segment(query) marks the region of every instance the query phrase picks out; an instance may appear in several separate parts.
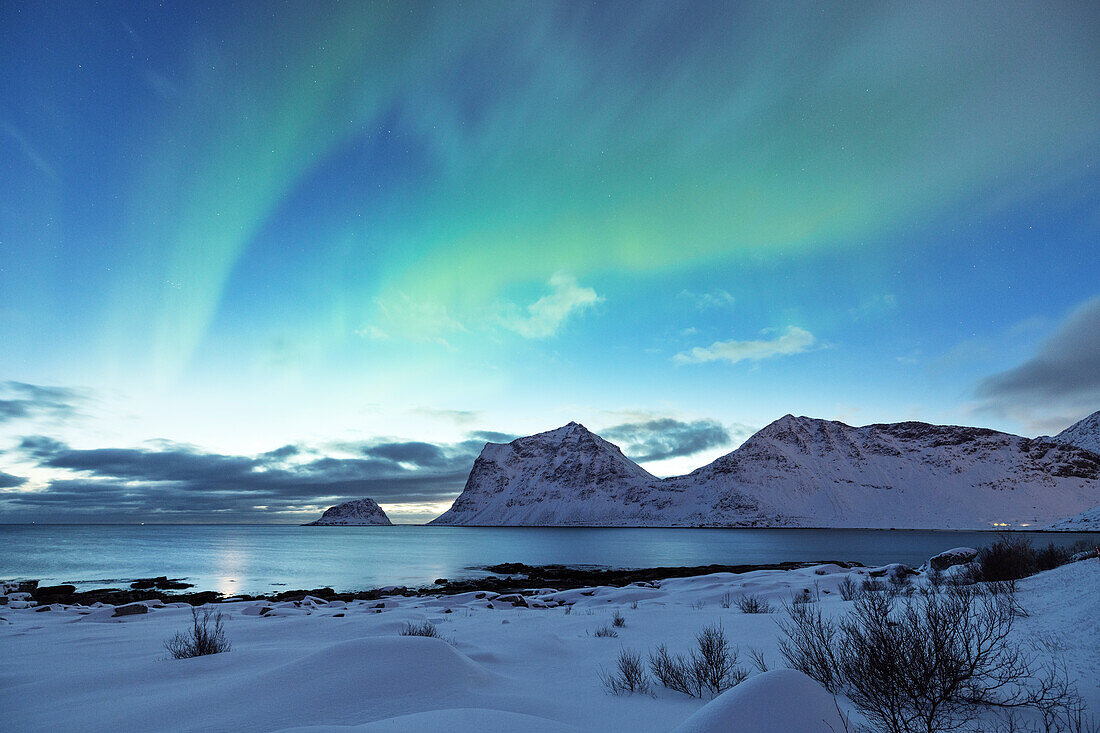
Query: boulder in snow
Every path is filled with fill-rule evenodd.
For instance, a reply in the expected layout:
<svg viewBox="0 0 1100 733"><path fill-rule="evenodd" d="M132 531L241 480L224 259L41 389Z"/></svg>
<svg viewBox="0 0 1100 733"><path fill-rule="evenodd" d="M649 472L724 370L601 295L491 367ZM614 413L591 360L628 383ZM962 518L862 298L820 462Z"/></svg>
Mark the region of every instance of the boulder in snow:
<svg viewBox="0 0 1100 733"><path fill-rule="evenodd" d="M978 549L967 547L956 547L933 556L929 561L929 565L933 570L940 571L944 570L949 567L960 565L972 562L978 556Z"/></svg>

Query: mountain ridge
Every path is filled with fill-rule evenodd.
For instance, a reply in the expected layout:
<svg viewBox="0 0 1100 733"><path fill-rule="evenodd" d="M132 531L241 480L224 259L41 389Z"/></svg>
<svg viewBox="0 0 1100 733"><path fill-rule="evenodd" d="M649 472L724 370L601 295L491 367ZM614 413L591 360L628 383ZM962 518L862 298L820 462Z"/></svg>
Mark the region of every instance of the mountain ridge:
<svg viewBox="0 0 1100 733"><path fill-rule="evenodd" d="M505 444L488 443L476 460L463 490L450 509L431 524L526 526L697 526L979 528L1044 525L1100 504L1100 455L1073 445L1023 437L984 428L936 425L913 421L852 427L844 423L787 414L760 430L735 450L683 476L656 478L625 456L619 448L575 422Z"/></svg>

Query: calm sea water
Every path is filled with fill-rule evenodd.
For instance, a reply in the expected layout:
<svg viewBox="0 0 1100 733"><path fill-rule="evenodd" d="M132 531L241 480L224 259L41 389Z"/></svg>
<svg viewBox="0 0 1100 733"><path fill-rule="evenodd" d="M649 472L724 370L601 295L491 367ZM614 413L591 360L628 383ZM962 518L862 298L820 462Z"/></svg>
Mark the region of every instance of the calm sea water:
<svg viewBox="0 0 1100 733"><path fill-rule="evenodd" d="M665 529L406 527L318 527L234 525L0 525L0 579L39 579L43 584L74 583L83 589L121 585L135 578L164 575L187 579L199 590L250 593L329 586L342 591L393 585L426 585L438 578L452 579L485 575L477 567L504 562L640 567L717 564L750 564L789 561L842 560L874 565L897 561L917 565L936 553L955 546L980 546L996 539L993 532L760 529ZM1016 533L1031 536L1034 543L1068 545L1082 539L1100 544L1100 534L1067 534Z"/></svg>

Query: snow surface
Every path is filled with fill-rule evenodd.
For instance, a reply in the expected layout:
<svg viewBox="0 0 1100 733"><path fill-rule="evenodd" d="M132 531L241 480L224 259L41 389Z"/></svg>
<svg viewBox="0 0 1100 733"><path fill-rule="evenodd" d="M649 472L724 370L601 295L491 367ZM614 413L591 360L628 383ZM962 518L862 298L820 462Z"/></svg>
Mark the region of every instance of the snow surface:
<svg viewBox="0 0 1100 733"><path fill-rule="evenodd" d="M839 422L787 415L761 430L733 452L685 476L657 479L624 456L618 448L576 423L504 444L487 444L475 463L461 496L432 524L548 526L740 526L976 529L1044 525L1100 504L1100 456L1076 447L979 428L931 425L913 422L852 427Z"/></svg>
<svg viewBox="0 0 1100 733"><path fill-rule="evenodd" d="M347 502L328 508L319 519L305 526L336 526L391 525L392 523L386 514L373 499L365 498Z"/></svg>
<svg viewBox="0 0 1100 733"><path fill-rule="evenodd" d="M189 625L190 613L184 604L151 605L146 614L112 618L112 610L53 605L48 612L0 606L0 727L6 730L317 731L606 731L767 730L756 723L767 713L775 730L828 731L826 695L810 681L790 673L752 674L745 683L708 703L659 688L655 695L611 696L599 685L598 670L613 668L621 647L645 653L663 642L674 652L688 652L701 628L718 622L741 651L741 664L749 671L748 649L760 651L772 669L782 669L775 614L742 614L735 600L749 593L777 605L808 589L825 615L836 616L852 605L841 600L837 587L851 573L859 583L871 570L826 565L791 571L765 570L739 575L724 573L616 588L544 589L527 597L530 609L497 600L491 592L432 597L391 597L378 601L231 602L215 606L229 617L225 627L233 647L229 653L184 660L167 660L162 641ZM1064 650L1069 671L1093 714L1100 710L1100 620L1093 600L1100 596L1100 559L1077 562L1020 582L1018 600L1031 615L1018 619L1014 633L1022 643L1047 638ZM434 622L445 639L401 636L406 622ZM627 618L616 639L593 636L617 611ZM840 712L861 723L845 698L838 698Z"/></svg>

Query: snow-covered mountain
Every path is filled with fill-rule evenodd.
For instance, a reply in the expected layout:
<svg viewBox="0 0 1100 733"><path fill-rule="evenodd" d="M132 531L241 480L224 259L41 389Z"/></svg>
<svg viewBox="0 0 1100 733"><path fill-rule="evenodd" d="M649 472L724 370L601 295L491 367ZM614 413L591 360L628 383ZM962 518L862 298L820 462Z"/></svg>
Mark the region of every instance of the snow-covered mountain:
<svg viewBox="0 0 1100 733"><path fill-rule="evenodd" d="M488 443L476 460L463 491L448 511L430 523L435 524L543 526L562 525L603 525L612 517L645 515L645 503L661 481L624 456L619 448L573 421L561 428L518 439L506 444ZM662 515L656 510L667 508L667 503L653 509L654 521Z"/></svg>
<svg viewBox="0 0 1100 733"><path fill-rule="evenodd" d="M486 444L453 508L432 523L464 525L575 526L721 526L975 528L1045 524L1100 504L1100 456L1083 449L979 428L931 425L913 422L852 427L839 422L787 415L761 430L733 452L685 476L657 479L621 454L619 449L576 423L506 444Z"/></svg>
<svg viewBox="0 0 1100 733"><path fill-rule="evenodd" d="M303 526L359 525L391 525L391 522L385 513L373 499L364 498L347 502L328 508L319 519Z"/></svg>
<svg viewBox="0 0 1100 733"><path fill-rule="evenodd" d="M1100 410L1088 416L1049 439L1054 442L1076 446L1100 454Z"/></svg>

